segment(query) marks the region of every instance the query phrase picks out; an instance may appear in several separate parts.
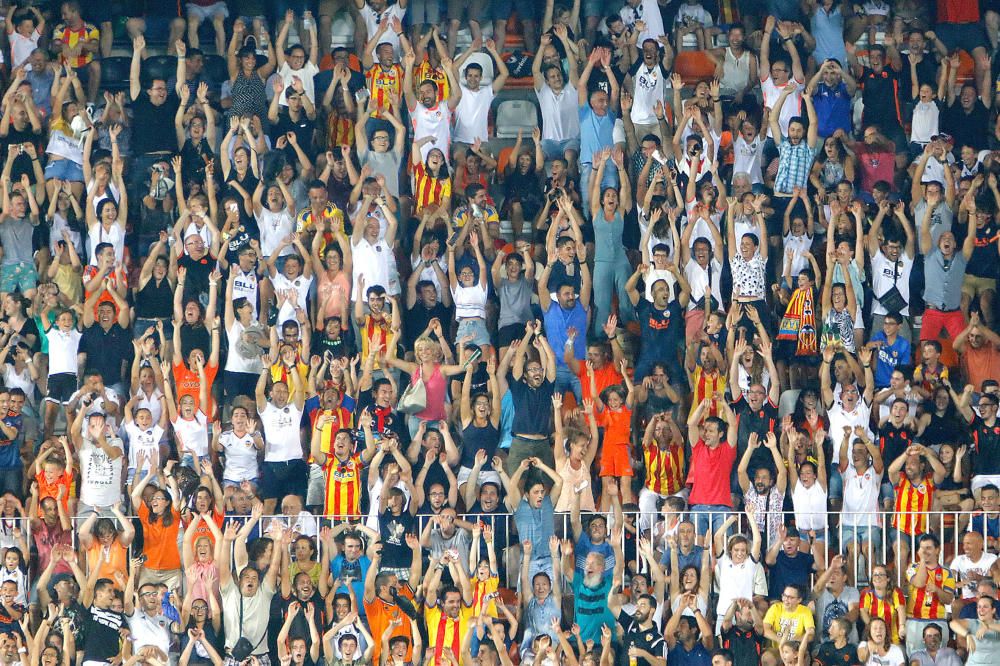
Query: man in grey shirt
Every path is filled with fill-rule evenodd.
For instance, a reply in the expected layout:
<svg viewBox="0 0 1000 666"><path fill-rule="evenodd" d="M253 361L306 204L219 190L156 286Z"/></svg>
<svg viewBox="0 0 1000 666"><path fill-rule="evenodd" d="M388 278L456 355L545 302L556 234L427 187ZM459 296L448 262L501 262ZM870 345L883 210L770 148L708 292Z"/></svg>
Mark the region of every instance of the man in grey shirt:
<svg viewBox="0 0 1000 666"><path fill-rule="evenodd" d="M975 221L977 215L974 202L963 201L963 206L969 207L968 230L961 252L957 252L957 242L953 230L943 231L938 237L936 242L932 239L931 224L934 210L942 203L931 198L920 222L920 250L925 256L924 266L925 278L924 298L926 305L921 330L921 340L933 340L938 338L942 329L947 329L950 339L956 339L965 328L964 316L961 311L962 287L967 265L974 251L976 235Z"/></svg>
<svg viewBox="0 0 1000 666"><path fill-rule="evenodd" d="M831 559L830 566L818 578L813 589L816 606L816 619L822 641L831 640L829 636L829 628L835 618L842 617L851 622L851 631L847 638L849 643L857 644L858 637L855 625L859 615L860 593L855 587L847 585L847 572L843 557L839 555Z"/></svg>
<svg viewBox="0 0 1000 666"><path fill-rule="evenodd" d="M33 228L39 224L39 212L38 205L31 193L29 181L27 175L23 175L17 188L8 194L9 179L4 175L1 183L3 188L2 211L0 211L0 243L3 249L3 259L0 268L0 292L8 293L18 290L27 298L33 298L37 283L37 273L34 266L32 247Z"/></svg>
<svg viewBox="0 0 1000 666"><path fill-rule="evenodd" d="M942 632L939 626L933 623L929 623L924 626L922 634L925 649L914 652L910 657L909 666L962 666L962 660L954 649L947 647L942 647Z"/></svg>

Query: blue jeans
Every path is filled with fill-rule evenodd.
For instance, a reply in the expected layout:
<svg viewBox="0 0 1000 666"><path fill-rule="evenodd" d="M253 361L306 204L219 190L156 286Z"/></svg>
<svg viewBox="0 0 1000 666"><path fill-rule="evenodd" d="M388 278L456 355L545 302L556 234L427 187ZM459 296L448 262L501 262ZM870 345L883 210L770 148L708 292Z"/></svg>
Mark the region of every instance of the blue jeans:
<svg viewBox="0 0 1000 666"><path fill-rule="evenodd" d="M591 216L589 191L591 174L595 169L592 163L588 162L580 164L580 189L584 216L588 221ZM602 189L610 187L618 190L620 186L617 168L609 157L606 164L601 184Z"/></svg>
<svg viewBox="0 0 1000 666"><path fill-rule="evenodd" d="M572 391L578 404L582 404L582 387L579 379L567 366L557 364L556 378L554 388L554 392L564 393L568 391Z"/></svg>
<svg viewBox="0 0 1000 666"><path fill-rule="evenodd" d="M625 285L631 275L631 269L626 259L621 261L594 261L593 288L595 309L592 319L593 330L598 333L612 312L612 295L615 291L618 296L619 321L624 322L634 320L634 309L626 291Z"/></svg>
<svg viewBox="0 0 1000 666"><path fill-rule="evenodd" d="M720 528L727 518L727 515L733 511L732 507L724 505L714 505L699 504L690 506L690 511L694 520L697 534L704 534L707 529L711 526L712 535Z"/></svg>
<svg viewBox="0 0 1000 666"><path fill-rule="evenodd" d="M543 139L541 142L542 151L547 160L559 158L563 158L567 150L573 150L579 153L580 147L580 142L579 138L570 138L559 141L551 139Z"/></svg>

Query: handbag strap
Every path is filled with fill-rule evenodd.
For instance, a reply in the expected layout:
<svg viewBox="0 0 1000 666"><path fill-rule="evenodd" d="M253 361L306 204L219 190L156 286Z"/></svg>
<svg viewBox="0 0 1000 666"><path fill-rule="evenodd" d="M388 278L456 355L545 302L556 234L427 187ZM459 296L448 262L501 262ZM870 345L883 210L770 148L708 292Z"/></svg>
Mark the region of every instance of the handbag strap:
<svg viewBox="0 0 1000 666"><path fill-rule="evenodd" d="M238 590L240 597L239 613L240 633L239 639L245 638L243 633L244 621L244 597L241 591ZM252 648L251 653L259 647L267 635L267 631L265 631L263 635Z"/></svg>

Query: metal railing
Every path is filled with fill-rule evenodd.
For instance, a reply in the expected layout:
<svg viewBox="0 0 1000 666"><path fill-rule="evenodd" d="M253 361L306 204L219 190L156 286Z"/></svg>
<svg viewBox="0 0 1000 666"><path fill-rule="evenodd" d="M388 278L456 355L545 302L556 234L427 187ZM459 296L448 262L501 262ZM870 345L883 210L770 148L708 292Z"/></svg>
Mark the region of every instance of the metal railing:
<svg viewBox="0 0 1000 666"><path fill-rule="evenodd" d="M874 566L888 563L886 558L889 553L898 585L905 586L905 571L917 553L920 531L905 528L911 524L937 536L941 543L940 564L947 566L953 557L962 553L961 538L972 525L983 534L985 551L1000 555L1000 512L986 519L975 517L983 514L976 511L952 511L847 513L849 512L825 512L827 527L816 532L815 539L823 546L812 550L821 560L820 569L826 569L833 555L854 556L848 570L854 572L854 579L847 581L857 587L868 583ZM680 521L695 522L697 544L705 545L705 529L697 530L699 522L718 526L731 516L737 520L727 531L727 537L737 534L751 536L748 514L740 512L661 512L651 513L625 512L626 523L632 526L653 525L651 533L641 535L649 537L659 560L667 549L667 536L675 532ZM520 543L514 532L515 526L513 513L463 514L459 517L471 521L486 520L495 526L498 558L503 570L508 587L516 587L520 562ZM303 534L318 535L321 528L332 523L329 518L321 515L292 517L281 515L262 516L258 530L265 537L270 523L277 520ZM758 522L763 524L760 560L762 564L775 535L768 533L767 526L781 524L795 516L794 512L757 513ZM569 513L555 513L553 517L554 534L562 539L574 539ZM623 535L622 547L627 559L635 559L641 572L645 567L636 552L636 542L631 533ZM13 518L5 521L20 525L30 549L33 545L29 518ZM79 527L87 517L72 517L72 545L79 550ZM420 533L430 516L417 516L415 528ZM584 530L591 515L604 515L613 523L611 513L583 514ZM317 559L322 560L322 541L316 537ZM366 522L368 515L351 517L350 522ZM907 560L903 561L904 551L895 545L906 544ZM179 552L184 532L181 528L178 540ZM86 557L79 560L86 571ZM709 543L715 561L714 546ZM242 521L248 516L237 516Z"/></svg>

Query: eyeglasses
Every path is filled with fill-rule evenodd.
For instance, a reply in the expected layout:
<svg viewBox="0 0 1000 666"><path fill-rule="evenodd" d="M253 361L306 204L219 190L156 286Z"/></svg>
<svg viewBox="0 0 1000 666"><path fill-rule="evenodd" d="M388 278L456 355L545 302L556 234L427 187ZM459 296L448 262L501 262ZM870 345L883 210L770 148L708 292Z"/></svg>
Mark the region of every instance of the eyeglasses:
<svg viewBox="0 0 1000 666"><path fill-rule="evenodd" d="M984 402L986 403L978 403L978 405L977 405L980 409L993 408L997 408L997 405L994 404L989 402Z"/></svg>

